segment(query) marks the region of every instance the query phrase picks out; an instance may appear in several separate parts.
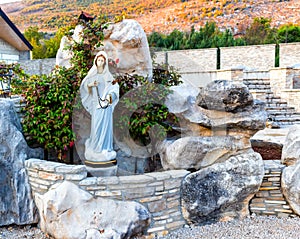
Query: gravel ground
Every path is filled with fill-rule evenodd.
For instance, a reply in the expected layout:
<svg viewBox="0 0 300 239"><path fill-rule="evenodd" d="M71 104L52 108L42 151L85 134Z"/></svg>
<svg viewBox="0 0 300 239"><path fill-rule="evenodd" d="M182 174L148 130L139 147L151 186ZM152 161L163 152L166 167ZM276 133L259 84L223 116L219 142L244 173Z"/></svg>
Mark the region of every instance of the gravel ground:
<svg viewBox="0 0 300 239"><path fill-rule="evenodd" d="M300 239L300 218L287 218L265 217L253 216L240 221L223 222L202 226L186 227L175 231L164 237L160 237L160 239ZM52 239L40 231L37 227L31 226L12 226L8 227L0 227L0 239Z"/></svg>
<svg viewBox="0 0 300 239"><path fill-rule="evenodd" d="M1 227L0 228L0 239L50 239L53 237L50 237L42 232L42 231L35 226L28 225L24 226L19 226L13 225L15 226Z"/></svg>
<svg viewBox="0 0 300 239"><path fill-rule="evenodd" d="M199 226L184 228L175 231L166 236L160 238L171 239L216 239L300 239L300 218L287 218L265 217L256 217L250 217L240 221L220 222L213 224L203 226Z"/></svg>

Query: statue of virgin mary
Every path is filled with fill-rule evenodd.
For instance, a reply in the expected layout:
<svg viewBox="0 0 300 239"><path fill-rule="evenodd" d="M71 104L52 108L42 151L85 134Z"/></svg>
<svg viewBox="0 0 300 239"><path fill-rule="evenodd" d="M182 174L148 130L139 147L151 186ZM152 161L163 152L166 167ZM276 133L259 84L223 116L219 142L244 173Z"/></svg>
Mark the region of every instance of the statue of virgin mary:
<svg viewBox="0 0 300 239"><path fill-rule="evenodd" d="M119 84L112 84L113 78L112 74L109 72L107 55L104 51L100 51L94 58L94 63L87 75L83 80L80 87L81 100L84 107L91 116L91 130L89 138L85 141L85 165L94 167L101 166L105 167L116 163L116 153L113 148L113 110L119 99Z"/></svg>

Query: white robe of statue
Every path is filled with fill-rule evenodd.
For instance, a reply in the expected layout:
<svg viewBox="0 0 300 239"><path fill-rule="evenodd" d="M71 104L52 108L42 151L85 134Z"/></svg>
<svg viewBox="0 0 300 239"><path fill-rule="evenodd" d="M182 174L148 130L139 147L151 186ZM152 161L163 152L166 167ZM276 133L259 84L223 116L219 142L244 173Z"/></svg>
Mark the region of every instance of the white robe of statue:
<svg viewBox="0 0 300 239"><path fill-rule="evenodd" d="M108 68L108 59L107 55L104 51L100 51L95 57L93 66L89 71L87 75L83 80L80 87L81 100L84 107L91 115L91 131L90 136L85 143L85 156L86 160L94 162L103 162L115 159L116 153L113 149L113 110L119 99L119 86L117 83L112 85L113 77Z"/></svg>

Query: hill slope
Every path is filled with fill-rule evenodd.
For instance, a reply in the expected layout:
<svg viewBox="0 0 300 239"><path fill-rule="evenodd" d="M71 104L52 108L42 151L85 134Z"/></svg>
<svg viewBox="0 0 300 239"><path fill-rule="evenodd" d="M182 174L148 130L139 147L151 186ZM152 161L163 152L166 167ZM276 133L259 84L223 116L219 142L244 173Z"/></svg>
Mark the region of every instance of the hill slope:
<svg viewBox="0 0 300 239"><path fill-rule="evenodd" d="M197 29L208 21L215 21L220 28L231 28L236 33L243 31L252 22L255 17L260 17L271 18L273 26L278 26L289 23L300 24L300 1L296 0L287 1L275 0L201 0L195 1L181 0L24 0L21 2L6 4L0 4L0 6L7 14L10 18L22 31L30 26L37 26L44 31L53 31L62 26L67 25L76 20L81 11L85 11L96 17L100 12L111 17L123 15L127 18L133 18L140 22L147 34L153 31L168 33L176 28L183 31L189 31L192 25Z"/></svg>

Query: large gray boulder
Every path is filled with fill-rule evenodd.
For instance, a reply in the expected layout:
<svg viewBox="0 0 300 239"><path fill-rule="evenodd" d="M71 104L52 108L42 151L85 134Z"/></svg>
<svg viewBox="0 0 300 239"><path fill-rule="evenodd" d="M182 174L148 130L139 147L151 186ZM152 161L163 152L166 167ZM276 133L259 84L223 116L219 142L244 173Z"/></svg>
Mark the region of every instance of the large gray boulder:
<svg viewBox="0 0 300 239"><path fill-rule="evenodd" d="M178 127L181 134L177 139L157 143L157 150L160 154L162 164L164 169L198 169L209 166L214 163L224 161L234 154L240 154L251 148L250 138L259 130L264 129L267 116L263 102L253 100L253 98L248 89L244 84L223 80L219 80L211 83L201 91L195 90L193 86L187 84L183 84L172 88L173 92L168 96L165 102L170 112L176 114L179 120Z"/></svg>
<svg viewBox="0 0 300 239"><path fill-rule="evenodd" d="M192 137L184 137L174 141L166 141L159 145L161 158L161 162L164 170L185 169L194 169L198 170L213 164L219 162L226 160L231 155L237 154L237 152L242 150L246 147L240 139L241 138L226 136L221 136L207 137L196 136Z"/></svg>
<svg viewBox="0 0 300 239"><path fill-rule="evenodd" d="M286 137L284 144L283 144L281 161L282 163L287 165L288 166L293 165L298 161L300 160L300 125L295 125L291 127L290 128Z"/></svg>
<svg viewBox="0 0 300 239"><path fill-rule="evenodd" d="M171 113L173 113L177 115L179 119L179 124L181 128L181 132L185 135L191 135L210 136L222 133L224 135L237 135L242 136L248 140L259 130L264 129L266 124L267 116L264 103L253 99L247 87L240 83L222 80L223 81L215 81L211 83L204 89L200 93L193 88L195 87L185 84L174 87L173 93L168 96L165 103Z"/></svg>
<svg viewBox="0 0 300 239"><path fill-rule="evenodd" d="M204 90L200 97L199 106L206 109L222 111L231 112L236 112L240 110L253 103L253 96L249 91L247 86L242 83L225 80L215 80L207 85Z"/></svg>
<svg viewBox="0 0 300 239"><path fill-rule="evenodd" d="M281 186L283 194L285 197L290 206L296 214L300 216L300 161L297 161L296 164L287 167L283 170L281 180Z"/></svg>
<svg viewBox="0 0 300 239"><path fill-rule="evenodd" d="M130 238L146 229L150 222L150 215L146 208L137 202L129 201L122 201L100 198L95 198L87 192L81 189L73 183L64 180L64 182L53 186L48 192L43 195L35 194L35 199L39 212L41 218L40 223L41 230L57 239L61 238L68 239L116 239Z"/></svg>
<svg viewBox="0 0 300 239"><path fill-rule="evenodd" d="M182 203L182 209L184 217L189 223L201 224L219 221L226 221L234 219L240 219L249 215L248 204L250 200L259 189L263 179L264 171L263 162L261 157L258 153L252 152L231 157L226 161L222 163L218 163L198 171L189 175L183 180L181 189Z"/></svg>
<svg viewBox="0 0 300 239"><path fill-rule="evenodd" d="M32 198L30 187L24 164L24 161L34 152L28 146L22 134L20 121L15 111L13 102L8 99L0 99L0 173L0 226L14 224L22 225L25 224L38 223L38 216L34 202Z"/></svg>

